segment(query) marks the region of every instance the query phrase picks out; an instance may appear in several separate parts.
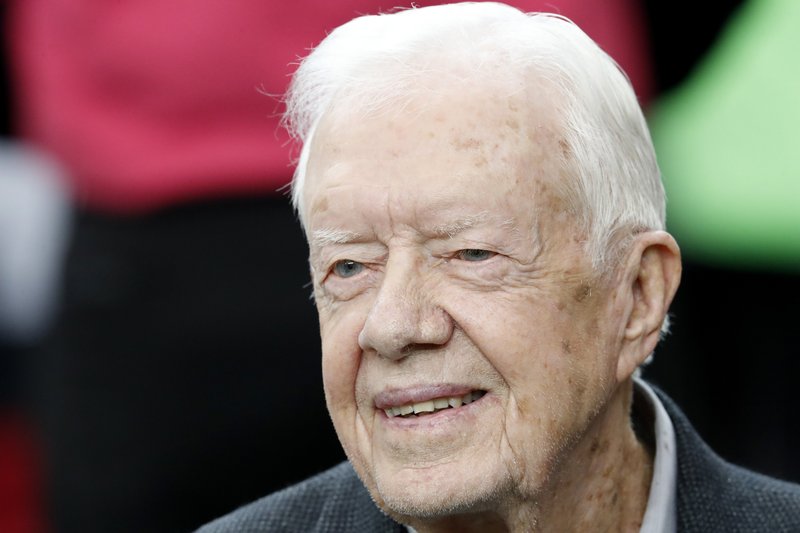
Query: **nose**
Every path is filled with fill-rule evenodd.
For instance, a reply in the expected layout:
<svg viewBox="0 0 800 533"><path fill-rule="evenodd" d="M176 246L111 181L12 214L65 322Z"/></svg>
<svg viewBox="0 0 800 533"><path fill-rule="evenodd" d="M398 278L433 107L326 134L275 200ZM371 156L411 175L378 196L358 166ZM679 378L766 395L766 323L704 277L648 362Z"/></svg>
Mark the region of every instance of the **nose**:
<svg viewBox="0 0 800 533"><path fill-rule="evenodd" d="M396 360L402 359L418 348L445 345L454 333L452 319L446 311L436 304L436 290L432 283L426 283L426 274L423 267L410 258L390 258L387 263L381 285L359 336L359 345L363 351L374 351L380 356Z"/></svg>

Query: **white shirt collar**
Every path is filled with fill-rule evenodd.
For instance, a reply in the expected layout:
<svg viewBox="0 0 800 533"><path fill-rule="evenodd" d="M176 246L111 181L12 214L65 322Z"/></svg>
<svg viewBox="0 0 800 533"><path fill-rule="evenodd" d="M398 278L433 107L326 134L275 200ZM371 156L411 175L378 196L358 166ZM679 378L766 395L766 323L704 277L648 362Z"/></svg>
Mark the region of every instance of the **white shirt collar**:
<svg viewBox="0 0 800 533"><path fill-rule="evenodd" d="M655 454L653 468L653 475L640 533L676 533L677 512L676 497L677 459L674 428L671 421L662 403L650 386L638 378L634 378L634 385L653 412L654 424ZM417 533L411 526L406 526L409 533Z"/></svg>
<svg viewBox="0 0 800 533"><path fill-rule="evenodd" d="M635 377L634 385L641 394L642 398L649 403L654 415L655 454L653 468L653 473L646 510L644 515L640 533L675 533L677 518L676 496L677 478L677 454L674 427L663 405L651 387L641 380Z"/></svg>

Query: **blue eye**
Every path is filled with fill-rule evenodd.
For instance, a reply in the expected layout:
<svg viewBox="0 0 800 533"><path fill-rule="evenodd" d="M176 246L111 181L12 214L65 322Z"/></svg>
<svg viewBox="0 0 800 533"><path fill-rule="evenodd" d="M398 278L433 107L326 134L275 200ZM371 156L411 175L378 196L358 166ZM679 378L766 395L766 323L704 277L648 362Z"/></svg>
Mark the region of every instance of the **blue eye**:
<svg viewBox="0 0 800 533"><path fill-rule="evenodd" d="M335 275L342 278L347 278L352 277L360 273L364 268L364 264L351 260L340 260L335 263L332 270Z"/></svg>
<svg viewBox="0 0 800 533"><path fill-rule="evenodd" d="M465 249L463 250L459 250L456 255L458 259L474 262L484 261L496 255L495 252L479 249Z"/></svg>

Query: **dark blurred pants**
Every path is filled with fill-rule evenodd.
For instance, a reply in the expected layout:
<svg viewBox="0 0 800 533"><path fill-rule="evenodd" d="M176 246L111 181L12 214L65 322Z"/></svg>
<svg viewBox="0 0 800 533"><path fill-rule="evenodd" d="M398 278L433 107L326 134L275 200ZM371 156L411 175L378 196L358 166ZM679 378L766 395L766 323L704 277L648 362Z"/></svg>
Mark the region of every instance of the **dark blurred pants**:
<svg viewBox="0 0 800 533"><path fill-rule="evenodd" d="M307 253L301 231L285 198L259 198L198 204L130 218L80 213L64 277L63 311L34 368L33 397L46 454L45 461L51 522L57 532L169 532L189 530L244 503L329 466L344 458L325 410L321 382L318 324L310 294Z"/></svg>

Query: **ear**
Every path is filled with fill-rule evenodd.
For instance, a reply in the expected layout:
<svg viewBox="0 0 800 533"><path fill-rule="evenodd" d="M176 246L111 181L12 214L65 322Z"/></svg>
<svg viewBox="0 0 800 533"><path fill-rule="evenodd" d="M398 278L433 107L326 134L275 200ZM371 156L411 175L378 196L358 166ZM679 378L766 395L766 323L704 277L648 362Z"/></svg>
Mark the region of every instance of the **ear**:
<svg viewBox="0 0 800 533"><path fill-rule="evenodd" d="M681 273L680 250L674 238L664 231L653 231L638 235L628 257L624 290L629 301L623 341L617 369L617 379L621 382L629 378L653 351L660 337L662 325L680 281Z"/></svg>

